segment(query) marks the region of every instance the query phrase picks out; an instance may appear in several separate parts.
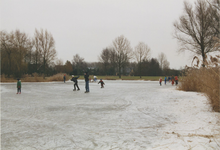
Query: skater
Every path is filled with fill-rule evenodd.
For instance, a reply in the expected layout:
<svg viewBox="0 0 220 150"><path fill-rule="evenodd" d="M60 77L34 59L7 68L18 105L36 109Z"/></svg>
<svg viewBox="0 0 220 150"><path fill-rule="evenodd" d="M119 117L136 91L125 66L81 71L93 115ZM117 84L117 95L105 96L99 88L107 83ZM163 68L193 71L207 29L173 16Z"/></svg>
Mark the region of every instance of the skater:
<svg viewBox="0 0 220 150"><path fill-rule="evenodd" d="M171 77L169 75L168 80L170 84L171 81Z"/></svg>
<svg viewBox="0 0 220 150"><path fill-rule="evenodd" d="M64 78L64 82L65 84L66 77L64 73L63 80Z"/></svg>
<svg viewBox="0 0 220 150"><path fill-rule="evenodd" d="M89 91L89 76L88 72L86 72L84 73L85 83L85 89L86 89L85 93L88 93Z"/></svg>
<svg viewBox="0 0 220 150"><path fill-rule="evenodd" d="M164 81L166 86L167 77L165 75Z"/></svg>
<svg viewBox="0 0 220 150"><path fill-rule="evenodd" d="M95 83L97 81L97 77L95 75L93 80L94 80Z"/></svg>
<svg viewBox="0 0 220 150"><path fill-rule="evenodd" d="M78 83L77 79L81 76L76 77L75 78L73 74L72 77L71 81L75 82L74 83L74 87L73 91L76 91L76 86L78 91L79 90L81 89L78 87Z"/></svg>
<svg viewBox="0 0 220 150"><path fill-rule="evenodd" d="M103 84L104 86L105 84L102 80L101 78L99 82L98 83L98 84L101 83L101 88L104 88Z"/></svg>
<svg viewBox="0 0 220 150"><path fill-rule="evenodd" d="M173 74L171 78L172 82L172 85L174 85L174 78Z"/></svg>
<svg viewBox="0 0 220 150"><path fill-rule="evenodd" d="M162 80L161 76L159 80L160 86L162 85Z"/></svg>
<svg viewBox="0 0 220 150"><path fill-rule="evenodd" d="M21 94L21 80L20 79L16 79L18 80L17 83L17 94Z"/></svg>
<svg viewBox="0 0 220 150"><path fill-rule="evenodd" d="M178 85L178 78L179 77L175 76L175 85Z"/></svg>

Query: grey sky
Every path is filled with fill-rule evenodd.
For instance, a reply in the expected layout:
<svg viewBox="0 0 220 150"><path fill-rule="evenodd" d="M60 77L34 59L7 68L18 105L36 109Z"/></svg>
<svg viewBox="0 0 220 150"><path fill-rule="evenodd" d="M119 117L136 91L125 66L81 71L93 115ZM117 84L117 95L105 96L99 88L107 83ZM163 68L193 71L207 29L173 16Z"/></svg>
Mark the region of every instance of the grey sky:
<svg viewBox="0 0 220 150"><path fill-rule="evenodd" d="M159 52L165 52L171 68L179 69L181 66L190 65L189 54L177 54L178 45L176 40L172 36L172 32L174 31L173 22L178 19L183 12L183 0L1 0L0 7L1 18L0 29L9 32L13 30L19 29L24 32L33 37L35 29L46 29L51 32L56 42L57 58L62 59L64 63L68 60L72 61L73 55L78 54L88 62L98 61L98 56L104 48L111 46L113 39L123 34L130 42L133 49L140 41L146 43L151 49L151 57L158 57ZM194 0L190 1L192 4Z"/></svg>

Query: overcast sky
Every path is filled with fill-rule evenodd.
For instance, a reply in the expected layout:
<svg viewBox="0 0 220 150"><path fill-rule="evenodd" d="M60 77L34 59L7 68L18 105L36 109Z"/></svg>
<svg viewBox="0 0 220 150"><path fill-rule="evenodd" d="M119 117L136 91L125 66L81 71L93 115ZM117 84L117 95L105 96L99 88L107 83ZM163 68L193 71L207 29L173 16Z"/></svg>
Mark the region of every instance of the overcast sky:
<svg viewBox="0 0 220 150"><path fill-rule="evenodd" d="M146 43L151 49L151 57L157 58L159 53L163 52L166 54L167 58L170 63L170 67L176 69L190 64L191 58L188 53L177 54L178 45L177 40L172 37L172 33L174 32L173 22L179 19L180 15L183 14L183 0L1 0L0 3L0 29L9 32L13 30L19 29L23 32L27 33L32 38L36 29L47 29L53 36L56 42L57 58L62 59L64 63L68 60L72 61L73 55L78 54L88 62L98 62L98 57L103 49L112 45L112 41L118 36L123 35L130 41L132 49L140 42ZM187 0L192 3L195 0Z"/></svg>

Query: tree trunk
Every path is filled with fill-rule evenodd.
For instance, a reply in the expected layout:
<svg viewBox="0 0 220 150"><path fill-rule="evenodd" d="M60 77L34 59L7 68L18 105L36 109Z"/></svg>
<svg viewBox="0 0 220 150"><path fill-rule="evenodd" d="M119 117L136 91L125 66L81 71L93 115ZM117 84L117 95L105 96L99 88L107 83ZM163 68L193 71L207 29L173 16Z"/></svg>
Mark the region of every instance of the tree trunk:
<svg viewBox="0 0 220 150"><path fill-rule="evenodd" d="M119 77L121 80L121 64L119 64Z"/></svg>
<svg viewBox="0 0 220 150"><path fill-rule="evenodd" d="M43 70L44 76L43 74L43 79L45 79L45 67L46 63L44 58L43 66Z"/></svg>
<svg viewBox="0 0 220 150"><path fill-rule="evenodd" d="M141 77L141 61L139 65L139 69L140 79Z"/></svg>
<svg viewBox="0 0 220 150"><path fill-rule="evenodd" d="M22 71L22 56L21 51L20 49L20 53L19 56L20 54L20 59L19 64L20 62L19 66L20 64L19 76L21 79Z"/></svg>
<svg viewBox="0 0 220 150"><path fill-rule="evenodd" d="M9 66L8 71L9 69L8 73L8 77L10 77L11 73L11 58L8 54L9 64Z"/></svg>
<svg viewBox="0 0 220 150"><path fill-rule="evenodd" d="M201 45L202 54L203 62L202 63L202 67L205 67L206 63L205 65L206 59L206 55L204 51L204 47L202 46Z"/></svg>

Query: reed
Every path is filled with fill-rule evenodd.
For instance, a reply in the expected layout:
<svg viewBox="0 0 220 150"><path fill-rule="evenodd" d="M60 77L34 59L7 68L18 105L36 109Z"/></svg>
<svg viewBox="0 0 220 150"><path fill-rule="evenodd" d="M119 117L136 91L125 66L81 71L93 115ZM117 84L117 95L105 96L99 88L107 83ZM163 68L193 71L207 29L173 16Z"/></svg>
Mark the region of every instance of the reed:
<svg viewBox="0 0 220 150"><path fill-rule="evenodd" d="M201 60L198 59L198 57L194 57L193 62L196 61L196 64L191 67L186 67L185 72L185 76L182 76L180 83L178 87L179 90L187 91L191 91L202 92L207 96L214 111L219 112L220 112L220 69L219 65L220 61L220 56L216 55L215 57L210 56L203 64L205 64L206 67L199 67L199 64L202 63Z"/></svg>
<svg viewBox="0 0 220 150"><path fill-rule="evenodd" d="M44 78L43 75L40 75L36 73L31 74L33 75L23 75L22 78L20 78L22 82L44 82L59 81L63 81L63 77L64 75L65 74L61 73L48 77ZM1 82L17 82L17 79L13 78L6 78L5 75L1 75ZM66 81L70 79L70 76L68 75L66 75Z"/></svg>

